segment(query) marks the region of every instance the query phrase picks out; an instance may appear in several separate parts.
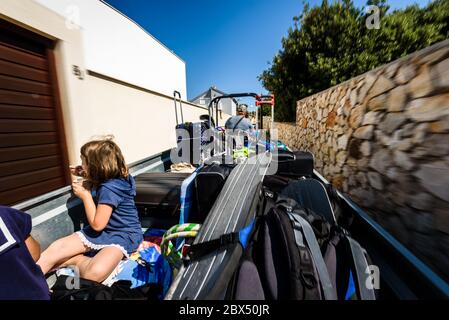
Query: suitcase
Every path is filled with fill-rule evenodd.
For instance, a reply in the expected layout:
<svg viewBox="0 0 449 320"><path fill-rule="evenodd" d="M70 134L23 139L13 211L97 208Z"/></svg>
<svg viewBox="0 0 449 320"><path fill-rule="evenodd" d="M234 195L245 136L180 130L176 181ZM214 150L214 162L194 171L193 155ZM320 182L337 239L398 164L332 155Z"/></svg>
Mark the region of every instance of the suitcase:
<svg viewBox="0 0 449 320"><path fill-rule="evenodd" d="M178 155L181 156L184 162L188 162L192 164L199 164L202 159L202 152L201 148L206 144L212 142L213 139L210 139L210 141L206 141L205 136L205 131L209 129L209 126L207 122L187 122L176 125L177 142L178 146L181 146L181 149ZM183 154L182 146L187 146L188 143L190 151L188 155ZM188 138L178 135L178 130L186 130ZM183 139L188 139L188 142L184 142ZM199 147L200 147L200 150L194 150Z"/></svg>
<svg viewBox="0 0 449 320"><path fill-rule="evenodd" d="M204 166L197 174L195 181L195 186L197 210L195 219L200 223L202 222L209 212L218 196L227 178L235 165L220 164L214 163L213 164Z"/></svg>
<svg viewBox="0 0 449 320"><path fill-rule="evenodd" d="M279 150L277 154L273 157L272 164L278 166L277 170L277 174L285 176L300 177L304 176L308 177L312 177L314 168L314 158L312 153L303 151L295 151L293 152L285 150Z"/></svg>
<svg viewBox="0 0 449 320"><path fill-rule="evenodd" d="M180 193L182 183L191 173L169 172L165 172L161 173L155 172L141 174L135 177L136 185L136 192L135 203L141 218L143 227L159 228L164 229L171 227L179 222Z"/></svg>

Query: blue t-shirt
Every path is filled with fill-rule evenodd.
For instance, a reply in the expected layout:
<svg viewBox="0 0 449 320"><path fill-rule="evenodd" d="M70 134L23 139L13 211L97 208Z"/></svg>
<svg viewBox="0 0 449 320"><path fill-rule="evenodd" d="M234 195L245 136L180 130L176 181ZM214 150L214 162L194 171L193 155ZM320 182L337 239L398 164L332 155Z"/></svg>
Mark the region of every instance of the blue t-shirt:
<svg viewBox="0 0 449 320"><path fill-rule="evenodd" d="M105 228L100 232L96 232L89 225L81 231L88 241L95 245L103 246L113 244L120 245L129 253L133 252L138 246L143 239L141 225L139 220L138 213L134 200L136 193L136 188L134 179L131 175L127 178L110 179L106 181L99 186L96 191L96 195L97 204L105 204L110 205L113 209L112 214Z"/></svg>
<svg viewBox="0 0 449 320"><path fill-rule="evenodd" d="M25 241L30 234L32 226L32 220L30 215L8 207L0 206L0 300L49 300L50 296L48 287L44 276L40 268L34 261L25 243Z"/></svg>
<svg viewBox="0 0 449 320"><path fill-rule="evenodd" d="M251 121L243 116L233 116L226 121L225 126L226 129L235 130L241 130L245 131L252 130L253 128Z"/></svg>

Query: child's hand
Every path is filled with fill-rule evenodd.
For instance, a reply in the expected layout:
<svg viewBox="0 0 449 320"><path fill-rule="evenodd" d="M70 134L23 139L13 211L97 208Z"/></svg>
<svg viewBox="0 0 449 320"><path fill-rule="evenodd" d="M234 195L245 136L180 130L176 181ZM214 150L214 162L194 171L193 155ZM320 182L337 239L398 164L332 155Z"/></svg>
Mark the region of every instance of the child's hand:
<svg viewBox="0 0 449 320"><path fill-rule="evenodd" d="M83 181L73 180L72 187L72 189L75 195L79 198L83 200L85 198L83 197L89 196L91 195L89 190L85 189L83 185Z"/></svg>

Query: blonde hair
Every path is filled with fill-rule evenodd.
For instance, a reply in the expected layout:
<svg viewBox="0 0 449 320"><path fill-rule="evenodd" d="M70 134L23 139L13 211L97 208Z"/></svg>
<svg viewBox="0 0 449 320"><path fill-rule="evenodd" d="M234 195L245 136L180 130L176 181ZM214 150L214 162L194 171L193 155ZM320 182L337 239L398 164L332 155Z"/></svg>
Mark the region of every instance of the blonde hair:
<svg viewBox="0 0 449 320"><path fill-rule="evenodd" d="M128 178L129 172L121 150L113 140L113 136L108 136L106 137L93 140L85 144L81 148L81 156L84 160L87 166L87 174L86 178L96 187L105 181L116 178Z"/></svg>

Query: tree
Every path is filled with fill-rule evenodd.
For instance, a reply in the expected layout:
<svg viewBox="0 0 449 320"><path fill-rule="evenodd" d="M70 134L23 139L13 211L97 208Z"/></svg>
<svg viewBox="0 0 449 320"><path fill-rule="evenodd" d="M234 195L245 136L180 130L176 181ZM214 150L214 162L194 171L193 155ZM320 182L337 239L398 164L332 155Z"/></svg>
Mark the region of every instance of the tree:
<svg viewBox="0 0 449 320"><path fill-rule="evenodd" d="M362 9L355 7L352 0L329 1L323 0L320 6L311 7L305 2L303 13L293 19L293 26L288 31L288 35L282 39L282 48L274 57L270 67L260 75L259 79L267 90L275 94L276 104L275 117L277 121L295 121L296 101L349 79L391 61L449 37L449 0L435 0L423 9L415 5L388 13L389 7L386 0L369 0L366 5L377 5L380 10L380 29L367 29L365 22L368 16Z"/></svg>

